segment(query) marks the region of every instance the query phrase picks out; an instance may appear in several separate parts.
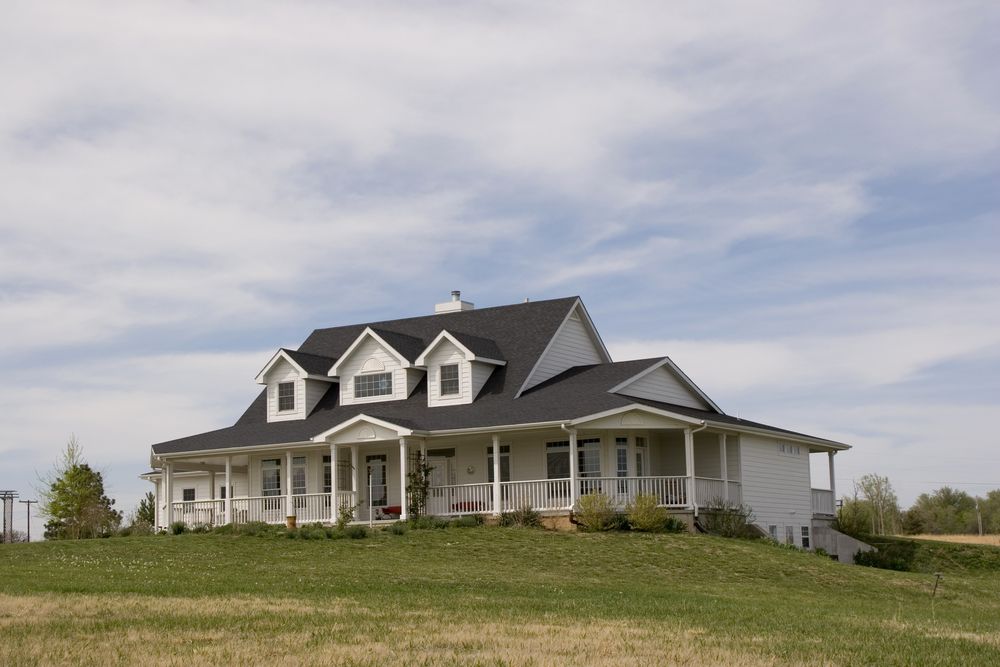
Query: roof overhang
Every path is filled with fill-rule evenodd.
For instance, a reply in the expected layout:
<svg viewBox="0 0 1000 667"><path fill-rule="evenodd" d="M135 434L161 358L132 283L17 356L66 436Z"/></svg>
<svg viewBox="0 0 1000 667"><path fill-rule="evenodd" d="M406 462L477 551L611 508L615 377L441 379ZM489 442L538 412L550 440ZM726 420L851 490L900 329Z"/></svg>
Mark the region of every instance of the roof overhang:
<svg viewBox="0 0 1000 667"><path fill-rule="evenodd" d="M438 335L419 356L414 363L415 366L426 366L426 359L435 348L446 340L448 341L461 351L466 361L470 362L475 361L500 366L506 365L506 361L487 358L486 357L478 356L462 343L452 334L446 330L442 330Z"/></svg>
<svg viewBox="0 0 1000 667"><path fill-rule="evenodd" d="M310 379L328 382L335 381L330 376L311 374L299 364L283 349L279 349L257 375L254 380L259 384L265 384L264 378L269 371L280 361L286 361L294 368L301 379Z"/></svg>
<svg viewBox="0 0 1000 667"><path fill-rule="evenodd" d="M649 374L655 372L658 368L666 367L677 376L678 379L694 392L714 410L721 414L725 414L723 410L683 372L669 357L665 357L637 374L629 378L608 390L611 393L616 393L634 383Z"/></svg>
<svg viewBox="0 0 1000 667"><path fill-rule="evenodd" d="M641 419L641 415L647 415L676 422L686 426L703 426L705 421L685 415L640 404L633 404L580 417L569 421L567 424L574 427L585 427L589 424L604 422L601 426L595 426L595 428L607 428L613 425L608 422L613 422L614 427L639 428L647 428L653 425Z"/></svg>
<svg viewBox="0 0 1000 667"><path fill-rule="evenodd" d="M402 368L409 368L413 366L409 360L380 336L370 327L366 327L339 358L327 374L332 377L339 376L339 372L345 362L368 336L373 339L394 357L398 360Z"/></svg>
<svg viewBox="0 0 1000 667"><path fill-rule="evenodd" d="M392 439L413 435L413 430L390 422L366 415L360 414L318 434L312 438L313 442L337 444L341 441L346 442L357 442Z"/></svg>
<svg viewBox="0 0 1000 667"><path fill-rule="evenodd" d="M843 451L851 449L851 445L839 442L796 433L791 433L783 430L763 428L759 426L744 425L713 421L709 418L705 420L707 425L714 429L736 433L743 433L764 435L778 439L807 445L816 449L812 451Z"/></svg>

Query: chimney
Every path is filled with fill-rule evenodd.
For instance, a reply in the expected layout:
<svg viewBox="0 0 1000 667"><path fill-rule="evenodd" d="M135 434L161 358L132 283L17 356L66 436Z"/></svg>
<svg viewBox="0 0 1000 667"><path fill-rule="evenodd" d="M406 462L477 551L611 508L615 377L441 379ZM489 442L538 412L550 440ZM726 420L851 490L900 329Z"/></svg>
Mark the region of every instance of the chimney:
<svg viewBox="0 0 1000 667"><path fill-rule="evenodd" d="M461 301L461 290L453 290L451 293L451 300L447 302L436 304L434 312L438 314L473 310L475 306L472 302Z"/></svg>

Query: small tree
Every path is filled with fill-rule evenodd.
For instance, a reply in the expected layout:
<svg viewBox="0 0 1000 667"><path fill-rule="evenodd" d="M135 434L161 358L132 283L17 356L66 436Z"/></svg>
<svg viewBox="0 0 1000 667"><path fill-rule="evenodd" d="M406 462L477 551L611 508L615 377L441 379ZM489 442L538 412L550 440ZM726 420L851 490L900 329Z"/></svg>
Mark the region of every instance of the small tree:
<svg viewBox="0 0 1000 667"><path fill-rule="evenodd" d="M151 526L155 525L156 518L155 497L153 492L147 492L144 497L140 500L138 507L135 514L135 522L143 522Z"/></svg>
<svg viewBox="0 0 1000 667"><path fill-rule="evenodd" d="M416 518L425 514L430 485L430 474L433 468L427 464L425 457L418 452L415 456L407 476L407 510L410 518Z"/></svg>
<svg viewBox="0 0 1000 667"><path fill-rule="evenodd" d="M45 539L78 539L109 536L118 528L122 518L121 513L113 509L114 501L106 496L101 473L95 471L82 460L82 449L74 435L68 442L61 461L56 464L50 477L42 480L44 487L38 492L42 498L40 506L41 514L49 519L45 524Z"/></svg>

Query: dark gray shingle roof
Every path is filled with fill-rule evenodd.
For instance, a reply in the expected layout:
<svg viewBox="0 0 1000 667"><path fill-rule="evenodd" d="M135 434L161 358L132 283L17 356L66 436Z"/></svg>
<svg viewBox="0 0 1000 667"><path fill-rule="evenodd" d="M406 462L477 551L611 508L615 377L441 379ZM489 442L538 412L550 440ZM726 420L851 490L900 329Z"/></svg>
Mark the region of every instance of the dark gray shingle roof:
<svg viewBox="0 0 1000 667"><path fill-rule="evenodd" d="M305 370L311 375L326 375L337 359L328 357L282 348L283 351Z"/></svg>
<svg viewBox="0 0 1000 667"><path fill-rule="evenodd" d="M448 332L478 357L482 357L499 361L504 361L503 355L499 348L494 340L471 335L464 333L448 330Z"/></svg>

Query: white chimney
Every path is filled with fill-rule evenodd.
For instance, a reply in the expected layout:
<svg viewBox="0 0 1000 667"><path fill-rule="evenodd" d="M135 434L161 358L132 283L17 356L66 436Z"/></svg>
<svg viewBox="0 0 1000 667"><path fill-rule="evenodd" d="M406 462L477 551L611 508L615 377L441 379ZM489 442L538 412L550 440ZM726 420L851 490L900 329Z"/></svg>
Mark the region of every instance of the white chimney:
<svg viewBox="0 0 1000 667"><path fill-rule="evenodd" d="M461 300L461 293L458 289L451 292L451 300L447 302L435 305L435 314L439 314L472 310L475 308L473 303Z"/></svg>

